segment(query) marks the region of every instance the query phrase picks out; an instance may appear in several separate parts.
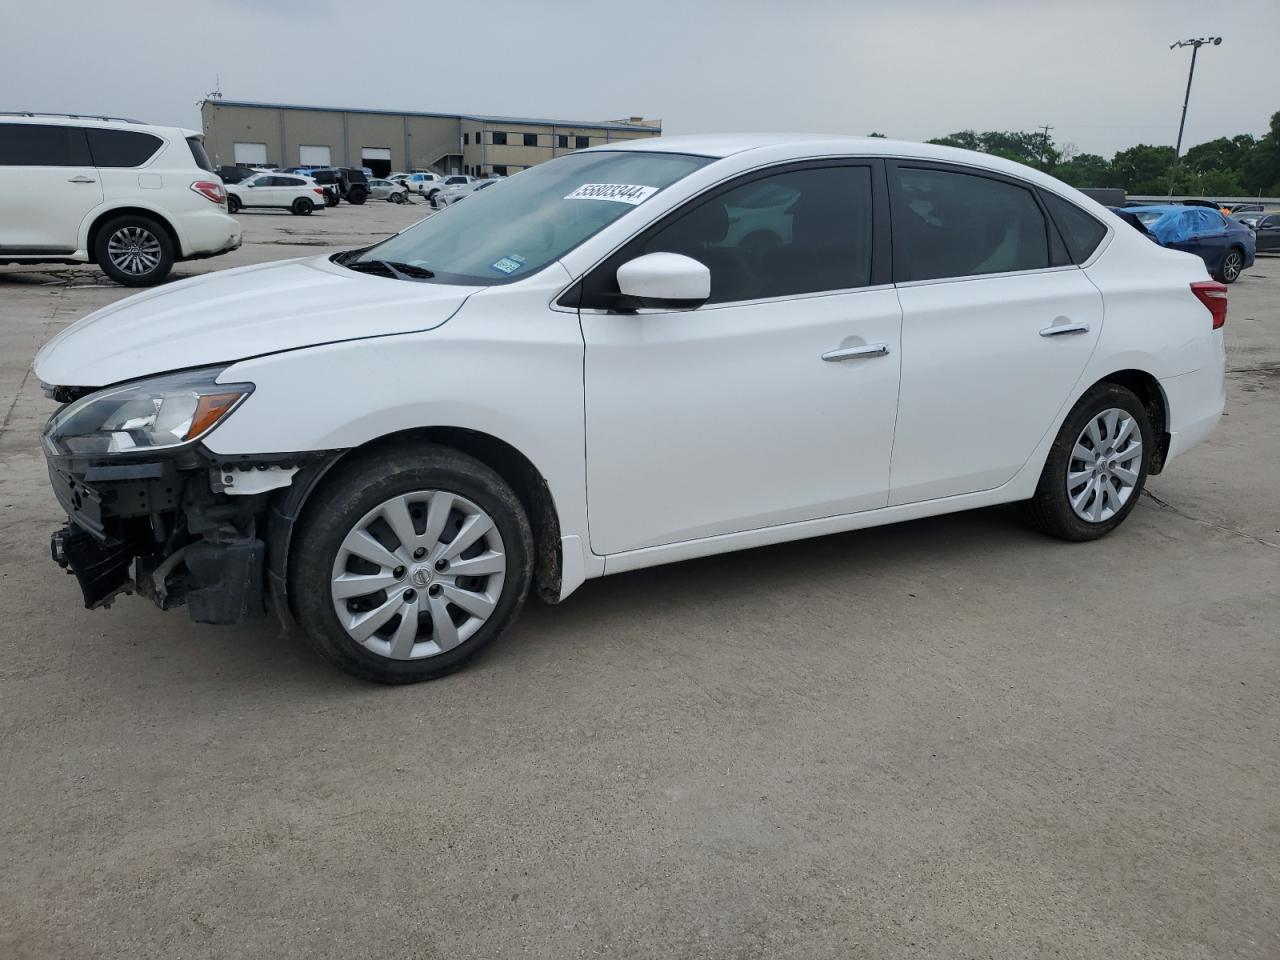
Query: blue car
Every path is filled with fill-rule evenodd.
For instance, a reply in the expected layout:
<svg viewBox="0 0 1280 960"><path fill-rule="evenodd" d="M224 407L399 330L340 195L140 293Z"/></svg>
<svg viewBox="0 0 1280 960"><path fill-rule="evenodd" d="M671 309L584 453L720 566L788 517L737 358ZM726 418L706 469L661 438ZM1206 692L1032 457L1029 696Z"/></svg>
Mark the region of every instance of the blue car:
<svg viewBox="0 0 1280 960"><path fill-rule="evenodd" d="M1255 235L1247 226L1224 217L1218 210L1202 207L1167 204L1130 207L1124 208L1124 213L1134 215L1155 241L1163 246L1196 254L1204 261L1209 272L1218 281L1229 284L1235 281L1243 270L1253 265L1256 251Z"/></svg>

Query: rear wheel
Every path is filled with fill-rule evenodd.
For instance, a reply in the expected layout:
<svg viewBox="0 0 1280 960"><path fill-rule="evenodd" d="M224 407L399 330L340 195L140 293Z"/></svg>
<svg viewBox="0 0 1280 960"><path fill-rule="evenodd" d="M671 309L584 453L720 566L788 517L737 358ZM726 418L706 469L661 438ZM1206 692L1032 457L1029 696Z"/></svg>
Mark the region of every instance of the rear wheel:
<svg viewBox="0 0 1280 960"><path fill-rule="evenodd" d="M303 197L299 197L294 200L291 206L291 211L297 215L310 215L314 209L314 204L309 198Z"/></svg>
<svg viewBox="0 0 1280 960"><path fill-rule="evenodd" d="M1064 422L1049 453L1034 497L1026 505L1028 517L1034 526L1063 540L1080 541L1097 539L1119 526L1136 504L1145 483L1153 442L1153 429L1146 409L1135 394L1118 384L1105 383L1095 386L1078 402Z"/></svg>
<svg viewBox="0 0 1280 960"><path fill-rule="evenodd" d="M127 215L110 220L96 233L94 245L94 259L111 280L128 286L146 286L158 283L168 275L175 260L174 244L166 230L156 220L136 215Z"/></svg>
<svg viewBox="0 0 1280 960"><path fill-rule="evenodd" d="M522 607L532 579L532 532L521 505L508 484L490 468L475 459L449 449L425 445L341 467L310 506L294 542L289 579L291 605L308 641L330 662L358 677L388 684L434 679L459 668L507 629Z"/></svg>
<svg viewBox="0 0 1280 960"><path fill-rule="evenodd" d="M1241 249L1233 247L1225 254L1216 279L1223 283L1229 284L1234 282L1239 276L1243 269L1244 263L1244 257Z"/></svg>
<svg viewBox="0 0 1280 960"><path fill-rule="evenodd" d="M228 194L228 209L229 213L234 214L238 213L242 207L242 203L240 199L233 195Z"/></svg>
<svg viewBox="0 0 1280 960"><path fill-rule="evenodd" d="M360 205L364 204L368 197L368 190L362 187L354 187L348 192L347 199L348 203L355 205Z"/></svg>

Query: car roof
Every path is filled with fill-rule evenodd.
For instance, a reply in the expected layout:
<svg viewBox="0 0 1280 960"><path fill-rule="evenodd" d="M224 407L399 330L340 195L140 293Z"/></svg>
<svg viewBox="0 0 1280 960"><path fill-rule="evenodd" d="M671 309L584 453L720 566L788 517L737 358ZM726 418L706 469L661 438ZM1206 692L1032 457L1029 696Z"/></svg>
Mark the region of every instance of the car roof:
<svg viewBox="0 0 1280 960"><path fill-rule="evenodd" d="M183 137L199 137L203 139L203 134L199 131L185 128L157 125L135 120L97 116L86 116L55 114L25 113L8 113L0 112L0 122L9 123L27 123L47 125L63 125L115 129L136 129L142 131L161 131L179 134Z"/></svg>
<svg viewBox="0 0 1280 960"><path fill-rule="evenodd" d="M1171 214L1182 213L1193 210L1208 210L1211 208L1201 207L1192 207L1170 204L1154 204L1150 205L1134 206L1122 208L1130 212L1151 212L1163 214Z"/></svg>
<svg viewBox="0 0 1280 960"><path fill-rule="evenodd" d="M722 134L667 136L614 141L577 152L584 153L626 151L681 153L720 159L754 153L762 163L853 155L869 157L879 156L906 159L933 160L971 166L1033 182L1060 193L1067 189L1076 194L1074 190L1055 178L1025 165L993 155L940 145L875 137L782 133L726 133Z"/></svg>

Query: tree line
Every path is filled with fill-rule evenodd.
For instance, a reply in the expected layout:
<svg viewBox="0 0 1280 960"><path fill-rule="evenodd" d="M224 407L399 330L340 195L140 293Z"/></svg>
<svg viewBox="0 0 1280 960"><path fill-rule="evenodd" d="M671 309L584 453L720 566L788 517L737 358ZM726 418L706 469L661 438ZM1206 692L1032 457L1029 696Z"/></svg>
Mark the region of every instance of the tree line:
<svg viewBox="0 0 1280 960"><path fill-rule="evenodd" d="M1141 144L1116 152L1109 160L1100 155L1079 152L1070 144L1057 145L1047 131L984 131L963 130L927 142L988 153L1033 166L1077 187L1123 187L1129 195L1159 195L1169 191L1169 175L1175 160L1173 147ZM1220 138L1193 146L1183 154L1174 177L1173 193L1181 195L1216 196L1280 196L1280 111L1272 115L1268 133L1259 139L1248 133Z"/></svg>

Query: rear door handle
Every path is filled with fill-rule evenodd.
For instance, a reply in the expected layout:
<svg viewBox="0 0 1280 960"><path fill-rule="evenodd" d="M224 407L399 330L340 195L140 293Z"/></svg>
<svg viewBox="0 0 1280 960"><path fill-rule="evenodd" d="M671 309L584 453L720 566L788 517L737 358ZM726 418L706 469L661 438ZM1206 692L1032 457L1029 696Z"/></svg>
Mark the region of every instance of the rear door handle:
<svg viewBox="0 0 1280 960"><path fill-rule="evenodd" d="M1089 330L1089 324L1080 322L1078 323L1057 324L1045 328L1039 331L1039 335L1043 337L1051 337L1087 333Z"/></svg>
<svg viewBox="0 0 1280 960"><path fill-rule="evenodd" d="M880 343L878 344L870 344L833 350L823 353L820 359L830 362L838 362L847 360L864 359L886 356L890 352L887 344Z"/></svg>
<svg viewBox="0 0 1280 960"><path fill-rule="evenodd" d="M81 175L69 179L67 182L72 183L93 183L97 180Z"/></svg>

